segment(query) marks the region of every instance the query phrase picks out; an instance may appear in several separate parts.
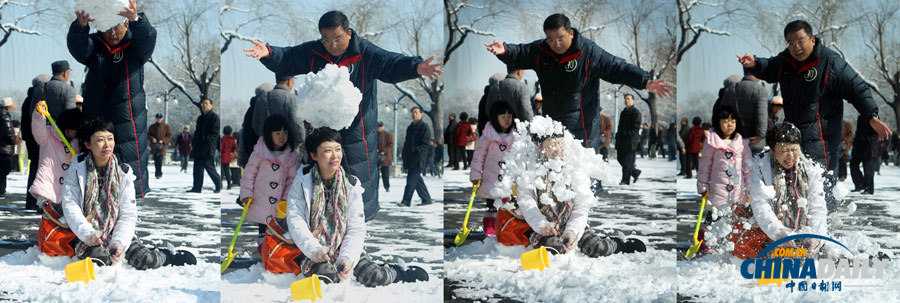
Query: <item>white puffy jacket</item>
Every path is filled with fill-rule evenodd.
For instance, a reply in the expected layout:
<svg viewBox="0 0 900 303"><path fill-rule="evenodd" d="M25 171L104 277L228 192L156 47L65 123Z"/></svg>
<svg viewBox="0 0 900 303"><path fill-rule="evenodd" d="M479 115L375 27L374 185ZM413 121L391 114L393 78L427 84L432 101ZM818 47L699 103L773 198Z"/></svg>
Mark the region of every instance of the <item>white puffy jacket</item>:
<svg viewBox="0 0 900 303"><path fill-rule="evenodd" d="M287 201L286 218L290 234L296 246L308 257L315 251L322 246L312 234L309 225L309 211L312 186L311 173L312 165L300 167L297 174L303 177L295 178L291 186ZM338 252L338 257L348 258L355 265L363 251L363 245L366 232L362 195L365 190L358 179L353 176L348 176L350 183L348 214L348 221L343 242Z"/></svg>
<svg viewBox="0 0 900 303"><path fill-rule="evenodd" d="M78 162L74 165L74 169L68 169L64 181L62 193L62 204L64 217L71 230L82 242L86 242L92 233L96 231L86 219L83 213L83 195L85 188L87 172L85 158L89 154L80 154L78 158ZM133 183L135 179L132 168L122 161L118 168L123 179L119 184L120 197L118 218L112 235L108 243L118 242L122 244L123 249L127 251L135 235L135 228L137 220L137 210L135 198L135 191Z"/></svg>
<svg viewBox="0 0 900 303"><path fill-rule="evenodd" d="M750 180L751 207L753 212L753 217L758 225L770 239L777 240L783 235L797 234L797 231L783 225L781 221L777 218L772 206L774 201L774 189L771 162L771 152L766 152L760 157L754 159L753 168ZM801 155L800 160L804 162L809 178L809 188L807 214L809 228L811 233L827 237L827 229L826 220L827 212L823 187L822 169Z"/></svg>

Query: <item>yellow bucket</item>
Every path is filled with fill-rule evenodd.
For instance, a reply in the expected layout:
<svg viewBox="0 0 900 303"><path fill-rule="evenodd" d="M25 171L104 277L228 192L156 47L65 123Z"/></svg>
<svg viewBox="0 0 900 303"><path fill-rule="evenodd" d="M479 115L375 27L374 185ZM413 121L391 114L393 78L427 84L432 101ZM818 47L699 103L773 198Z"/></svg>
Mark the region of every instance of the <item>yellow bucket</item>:
<svg viewBox="0 0 900 303"><path fill-rule="evenodd" d="M542 246L538 248L521 254L521 263L524 270L538 269L541 271L545 268L549 267L549 260L548 253L545 247Z"/></svg>
<svg viewBox="0 0 900 303"><path fill-rule="evenodd" d="M281 219L285 218L286 216L286 200L282 200L277 204L276 211L276 218Z"/></svg>
<svg viewBox="0 0 900 303"><path fill-rule="evenodd" d="M314 302L317 298L322 298L321 285L320 281L317 275L314 274L309 277L291 283L290 288L292 300L296 301L303 300L310 300Z"/></svg>
<svg viewBox="0 0 900 303"><path fill-rule="evenodd" d="M67 281L70 282L82 281L86 284L91 280L95 279L94 265L90 257L86 257L85 259L75 262L66 265L65 269L65 273Z"/></svg>

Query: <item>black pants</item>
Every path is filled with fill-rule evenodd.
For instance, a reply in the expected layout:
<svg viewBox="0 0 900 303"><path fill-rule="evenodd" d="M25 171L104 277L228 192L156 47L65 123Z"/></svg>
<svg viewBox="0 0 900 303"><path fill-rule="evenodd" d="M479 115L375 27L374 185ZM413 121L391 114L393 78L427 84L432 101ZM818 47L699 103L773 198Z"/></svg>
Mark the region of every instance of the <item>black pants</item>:
<svg viewBox="0 0 900 303"><path fill-rule="evenodd" d="M474 150L465 150L466 159L465 160L465 167L469 167L474 157Z"/></svg>
<svg viewBox="0 0 900 303"><path fill-rule="evenodd" d="M205 170L212 180L214 185L216 186L216 190L221 190L221 180L220 176L216 170L215 164L214 157L195 157L193 169L193 184L192 191L201 191L203 183L203 171Z"/></svg>
<svg viewBox="0 0 900 303"><path fill-rule="evenodd" d="M189 155L187 154L182 154L181 157L181 169L185 171L187 170L188 165Z"/></svg>
<svg viewBox="0 0 900 303"><path fill-rule="evenodd" d="M466 161L465 148L464 146L453 146L453 149L456 156L456 160L453 163L453 168L455 169L459 169L459 162L462 161L464 165L464 166L468 166L468 162Z"/></svg>
<svg viewBox="0 0 900 303"><path fill-rule="evenodd" d="M635 166L635 157L636 159L635 151L627 150L617 150L617 162L621 165L622 169L622 175L621 184L631 184L632 177L636 177L639 171Z"/></svg>
<svg viewBox="0 0 900 303"><path fill-rule="evenodd" d="M841 180L847 179L846 178L848 174L848 167L847 167L849 160L849 156L844 154L840 157L838 169L838 178Z"/></svg>
<svg viewBox="0 0 900 303"><path fill-rule="evenodd" d="M453 163L457 162L457 160L455 154L454 145L450 144L447 144L446 146L448 157L448 167L451 167ZM447 138L444 139L447 140Z"/></svg>
<svg viewBox="0 0 900 303"><path fill-rule="evenodd" d="M15 157L14 155L0 155L0 194L6 194L7 176L12 170L12 164Z"/></svg>
<svg viewBox="0 0 900 303"><path fill-rule="evenodd" d="M685 175L687 178L691 178L694 170L698 169L699 160L699 156L698 153L686 153L687 156L684 164L686 164L685 166L686 170L685 171Z"/></svg>
<svg viewBox="0 0 900 303"><path fill-rule="evenodd" d="M31 187L34 182L36 178L36 174L39 166L39 158L35 155L34 159L30 159L29 165L29 169L27 183L26 192L26 208L37 208L37 199L31 193L27 192L27 189Z"/></svg>
<svg viewBox="0 0 900 303"><path fill-rule="evenodd" d="M421 199L423 204L429 204L433 202L421 174L422 168L412 168L408 169L404 194L401 203L407 204L411 203L413 192L417 193Z"/></svg>
<svg viewBox="0 0 900 303"><path fill-rule="evenodd" d="M164 154L160 153L161 154L153 155L153 156L155 168L155 175L157 178L162 177L163 173L162 172L162 167L164 159Z"/></svg>
<svg viewBox="0 0 900 303"><path fill-rule="evenodd" d="M220 170L221 171L222 179L226 182L228 190L232 187L233 183L233 179L232 177L230 168L228 167L228 163L221 163Z"/></svg>
<svg viewBox="0 0 900 303"><path fill-rule="evenodd" d="M850 160L850 171L851 177L856 189L861 189L870 193L874 192L874 179L875 169L880 159L872 157L866 158L862 156L858 156L854 155ZM863 172L860 172L859 164L863 164Z"/></svg>
<svg viewBox="0 0 900 303"><path fill-rule="evenodd" d="M608 161L608 147L600 147L599 149L599 153L604 161Z"/></svg>
<svg viewBox="0 0 900 303"><path fill-rule="evenodd" d="M242 172L240 167L229 167L233 186L240 186L240 180L242 176Z"/></svg>
<svg viewBox="0 0 900 303"><path fill-rule="evenodd" d="M139 270L153 269L158 268L164 265L166 260L166 254L155 248L149 248L143 245L136 236L132 241L127 250L124 257L128 264ZM76 256L80 259L87 257L101 261L103 265L111 265L110 257L110 253L106 247L98 246L87 247L83 253ZM74 247L78 247L80 243L76 237Z"/></svg>
<svg viewBox="0 0 900 303"><path fill-rule="evenodd" d="M385 190L389 190L390 186L390 180L389 182L390 176L390 166L381 166L380 169L381 178L383 183L383 188L384 186Z"/></svg>

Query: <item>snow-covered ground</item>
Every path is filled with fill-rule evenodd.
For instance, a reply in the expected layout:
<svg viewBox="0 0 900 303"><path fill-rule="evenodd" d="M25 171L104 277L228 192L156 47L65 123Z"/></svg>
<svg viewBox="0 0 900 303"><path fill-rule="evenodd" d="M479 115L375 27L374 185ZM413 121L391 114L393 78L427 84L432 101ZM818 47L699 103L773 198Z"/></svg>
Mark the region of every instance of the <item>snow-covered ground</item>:
<svg viewBox="0 0 900 303"><path fill-rule="evenodd" d="M597 231L610 235L634 237L647 243L648 252L626 255L622 254L599 258L590 258L578 252L550 257L551 268L542 271L522 271L519 258L525 247L509 247L499 244L493 236L458 247L446 248L445 260L446 276L452 293L445 294L445 300L494 302L509 299L527 302L585 302L674 301L676 296L675 250L674 231L675 204L673 192L675 163L662 160L639 159L636 166L643 171L639 181L631 186L604 185L611 194L599 197L599 205L593 207L588 222ZM467 171L448 171L445 175L445 232L452 234L460 229L471 189ZM477 200L469 220L469 227L480 232L484 209L483 202ZM620 175L620 166L611 157L610 164L616 176Z"/></svg>
<svg viewBox="0 0 900 303"><path fill-rule="evenodd" d="M0 239L20 244L0 251L0 289L0 300L5 299L40 302L96 302L101 300L139 302L219 302L218 241L216 231L219 221L219 195L211 192L212 182L206 177L204 193L185 193L193 183L191 173L179 173L179 165L164 166L164 178L149 180L152 191L138 204L139 219L136 233L144 243L157 247L172 246L192 252L198 259L198 265L179 267L165 267L153 270L139 271L125 265L96 268L97 280L87 284L65 282L64 266L75 260L64 257L49 257L40 253L37 247L25 241L36 241L39 216L32 211L23 211L26 176L16 173L9 174L8 193L0 213Z"/></svg>
<svg viewBox="0 0 900 303"><path fill-rule="evenodd" d="M328 285L323 284L323 302L439 302L442 297L443 281L443 250L441 244L443 183L439 178L426 177L425 181L435 204L421 207L418 195L413 195L412 207L403 207L396 204L401 200L405 183L405 174L399 178L390 178L390 193L380 187L379 198L381 209L374 220L367 222L367 235L365 241L365 250L374 260L421 266L429 272L430 279L426 282L392 284L384 287L367 288L354 281ZM291 274L272 274L263 269L256 246L257 226L245 222L234 249L245 268L231 268L222 276L221 289L223 302L256 302L289 301L290 297L289 284L304 277ZM239 194L239 187L229 190L223 191L221 238L221 252L223 256L232 237L242 209L234 202Z"/></svg>
<svg viewBox="0 0 900 303"><path fill-rule="evenodd" d="M698 257L694 260L684 260L683 255L690 243L699 208L700 195L696 193L696 179L678 179L677 184L678 214L678 242L679 252L678 271L680 283L678 290L680 299L703 301L742 302L746 301L761 302L776 300L786 302L900 302L900 254L900 207L897 203L900 186L897 181L900 176L900 167L882 166L880 175L875 176L875 195L869 196L852 193L847 196L838 211L832 214L829 229L833 238L842 243L855 253L854 259L863 258L883 252L889 255L893 261L885 269L884 279L858 280L844 280L841 291L822 292L818 290L794 291L772 285L756 286L741 277L739 270L740 260L729 255L713 254ZM842 184L852 190L853 185L849 177Z"/></svg>

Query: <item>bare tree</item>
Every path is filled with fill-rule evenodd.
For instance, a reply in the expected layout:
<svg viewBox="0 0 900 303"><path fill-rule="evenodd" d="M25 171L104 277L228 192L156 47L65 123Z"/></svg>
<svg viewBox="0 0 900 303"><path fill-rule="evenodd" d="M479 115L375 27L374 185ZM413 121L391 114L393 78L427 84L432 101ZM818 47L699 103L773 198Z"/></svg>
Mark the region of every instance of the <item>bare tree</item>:
<svg viewBox="0 0 900 303"><path fill-rule="evenodd" d="M12 34L17 32L21 34L30 35L42 35L39 31L23 26L28 22L33 23L39 19L41 15L49 10L48 8L40 8L37 1L24 2L8 0L0 0L0 34L3 38L0 38L0 48L4 45ZM6 19L7 15L12 15L12 11L16 6L25 12L18 16L14 16Z"/></svg>
<svg viewBox="0 0 900 303"><path fill-rule="evenodd" d="M678 0L678 23L680 27L680 33L677 46L676 64L680 62L687 51L695 45L703 33L707 33L711 35L730 36L731 33L721 28L713 28L713 24L723 23L727 24L730 17L739 10L735 8L729 8L727 1L717 2L712 2L696 0ZM715 9L715 11L699 21L694 20L694 14L703 7Z"/></svg>
<svg viewBox="0 0 900 303"><path fill-rule="evenodd" d="M655 0L641 0L632 3L632 7L625 14L623 18L624 22L625 40L622 44L630 51L630 55L637 67L649 71L651 79L658 79L668 74L668 79L674 80L674 68L676 57L676 44L675 21L671 9L666 9L665 5ZM656 127L659 118L658 99L656 94L649 92L645 95L636 89L633 89L636 95L648 105L650 111L651 127ZM661 24L666 31L657 32Z"/></svg>
<svg viewBox="0 0 900 303"><path fill-rule="evenodd" d="M898 19L900 12L900 4L894 1L881 0L865 18L865 25L863 30L865 45L872 57L869 65L881 82L885 83L893 90L893 98L889 99L873 82L867 81L870 87L893 109L895 121L894 131L900 130L900 50L900 40L897 35L900 25Z"/></svg>

